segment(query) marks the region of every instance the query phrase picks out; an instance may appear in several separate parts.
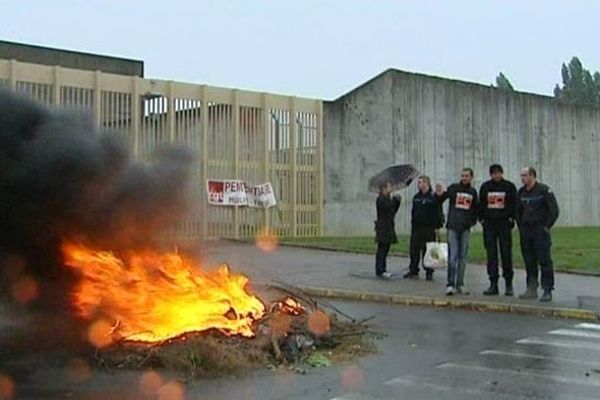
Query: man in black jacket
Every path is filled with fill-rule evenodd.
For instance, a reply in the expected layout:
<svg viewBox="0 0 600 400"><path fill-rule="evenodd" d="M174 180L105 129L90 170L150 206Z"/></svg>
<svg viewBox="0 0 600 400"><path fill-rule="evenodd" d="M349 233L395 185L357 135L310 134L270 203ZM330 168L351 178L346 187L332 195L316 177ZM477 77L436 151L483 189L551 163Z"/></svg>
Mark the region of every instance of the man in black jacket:
<svg viewBox="0 0 600 400"><path fill-rule="evenodd" d="M472 168L464 168L461 172L460 182L450 185L445 192L440 184L436 185L436 194L442 204L446 199L450 199L447 224L448 240L448 271L446 295L453 295L455 291L460 294L469 294L464 284L464 278L468 254L470 230L477 222L478 207L477 192L472 186L474 176Z"/></svg>
<svg viewBox="0 0 600 400"><path fill-rule="evenodd" d="M392 189L390 183L385 183L380 186L379 191L379 195L376 201L377 219L375 222L376 241L378 245L376 256L376 276L385 279L392 277L387 271L386 259L392 244L397 243L394 218L399 208L401 201L400 196L391 196Z"/></svg>
<svg viewBox="0 0 600 400"><path fill-rule="evenodd" d="M413 198L411 214L410 258L409 272L403 276L407 279L418 279L419 275L419 264L425 254L427 242L432 242L436 240L436 234L435 230L441 228L443 217L443 213L437 197L432 191L430 178L424 175L419 177L417 185L419 190ZM428 268L424 268L426 273L426 280L433 280L433 269Z"/></svg>
<svg viewBox="0 0 600 400"><path fill-rule="evenodd" d="M554 276L553 263L551 257L551 241L550 230L558 218L559 210L555 196L549 187L537 181L537 172L532 166L522 169L520 176L523 186L518 190L516 208L516 218L520 230L522 255L525 262L527 275L527 290L519 297L525 299L537 299L538 276L539 274L538 263L541 270L541 284L544 292L539 301L548 302L552 300L552 291L554 287Z"/></svg>
<svg viewBox="0 0 600 400"><path fill-rule="evenodd" d="M484 244L487 254L487 269L490 282L490 287L482 293L486 295L499 295L498 285L499 275L498 266L499 262L498 255L498 244L499 244L502 261L503 276L505 281L505 296L513 296L512 231L514 225L516 193L516 188L513 183L503 178L503 167L498 164L492 164L489 169L491 179L481 186L479 194L479 211L483 229Z"/></svg>

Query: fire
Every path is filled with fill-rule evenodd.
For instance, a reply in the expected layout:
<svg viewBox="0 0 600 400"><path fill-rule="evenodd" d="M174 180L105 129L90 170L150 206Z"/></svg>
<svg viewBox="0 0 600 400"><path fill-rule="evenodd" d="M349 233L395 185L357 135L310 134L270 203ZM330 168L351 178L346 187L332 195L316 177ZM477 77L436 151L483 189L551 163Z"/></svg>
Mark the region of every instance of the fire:
<svg viewBox="0 0 600 400"><path fill-rule="evenodd" d="M213 272L204 271L176 252L160 253L152 250L130 251L119 256L112 252L95 250L82 245L67 243L62 247L66 265L75 270L78 278L72 292L73 306L80 317L91 322L98 320L106 322L102 331L106 337L152 343L171 339L188 332L198 332L210 329L217 329L228 335L237 334L247 337L254 336L253 323L264 315L265 307L261 301L247 291L248 280L244 275L232 273L225 264Z"/></svg>
<svg viewBox="0 0 600 400"><path fill-rule="evenodd" d="M288 315L296 316L300 315L305 312L305 308L298 301L291 297L286 297L284 300L276 302L272 308L275 308L280 311Z"/></svg>

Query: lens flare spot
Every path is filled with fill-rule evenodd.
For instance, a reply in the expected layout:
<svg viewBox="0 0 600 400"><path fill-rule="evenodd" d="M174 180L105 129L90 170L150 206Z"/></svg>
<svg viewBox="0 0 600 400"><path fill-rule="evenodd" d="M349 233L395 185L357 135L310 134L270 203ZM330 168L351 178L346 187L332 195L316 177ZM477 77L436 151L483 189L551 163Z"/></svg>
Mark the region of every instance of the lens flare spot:
<svg viewBox="0 0 600 400"><path fill-rule="evenodd" d="M15 394L15 386L13 380L8 376L0 373L0 400L9 400L14 398Z"/></svg>
<svg viewBox="0 0 600 400"><path fill-rule="evenodd" d="M159 400L184 400L184 391L182 385L174 381L171 381L158 389L156 392L157 398Z"/></svg>
<svg viewBox="0 0 600 400"><path fill-rule="evenodd" d="M273 314L269 320L269 325L271 329L272 334L276 337L282 337L286 335L290 330L292 322L292 317L289 315L281 312L277 312Z"/></svg>
<svg viewBox="0 0 600 400"><path fill-rule="evenodd" d="M327 334L330 330L330 318L327 314L320 310L316 310L309 315L307 322L308 328L310 332L317 336L322 336Z"/></svg>
<svg viewBox="0 0 600 400"><path fill-rule="evenodd" d="M30 276L25 275L16 280L11 289L13 298L15 301L21 304L25 304L29 303L34 300L38 297L39 289L38 283L35 279Z"/></svg>
<svg viewBox="0 0 600 400"><path fill-rule="evenodd" d="M364 373L361 367L355 365L351 365L347 367L342 371L341 382L342 386L345 391L355 391L360 389L364 384Z"/></svg>
<svg viewBox="0 0 600 400"><path fill-rule="evenodd" d="M98 348L106 347L112 343L113 339L111 333L113 329L112 325L108 321L100 319L96 321L89 326L88 331L88 341L94 346Z"/></svg>
<svg viewBox="0 0 600 400"><path fill-rule="evenodd" d="M164 381L160 374L154 371L149 371L144 373L140 379L139 386L139 391L145 396L152 396L164 385Z"/></svg>
<svg viewBox="0 0 600 400"><path fill-rule="evenodd" d="M86 381L91 378L91 368L87 362L79 358L75 358L70 361L67 366L66 371L67 379L74 383L80 383Z"/></svg>
<svg viewBox="0 0 600 400"><path fill-rule="evenodd" d="M262 251L268 253L273 252L277 249L279 241L275 231L267 227L260 229L255 238L256 247Z"/></svg>

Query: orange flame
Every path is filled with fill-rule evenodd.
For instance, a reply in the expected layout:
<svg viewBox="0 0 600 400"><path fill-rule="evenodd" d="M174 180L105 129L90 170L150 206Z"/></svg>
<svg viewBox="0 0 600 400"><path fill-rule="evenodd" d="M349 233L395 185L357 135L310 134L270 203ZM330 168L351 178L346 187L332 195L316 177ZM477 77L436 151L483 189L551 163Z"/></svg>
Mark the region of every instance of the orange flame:
<svg viewBox="0 0 600 400"><path fill-rule="evenodd" d="M280 311L284 313L289 315L296 316L301 315L305 310L304 306L301 305L298 301L291 297L286 297L285 299L276 303L276 308Z"/></svg>
<svg viewBox="0 0 600 400"><path fill-rule="evenodd" d="M76 271L79 278L72 292L73 304L79 316L90 321L100 318L103 322L101 332L95 332L99 328L95 325L92 337L109 337L133 341L158 342L177 337L187 332L198 332L216 328L226 334L237 334L247 337L254 336L252 323L264 315L265 308L262 302L247 291L248 278L240 274L231 273L225 264L213 272L203 271L176 252L160 253L152 250L130 251L121 258L111 252L94 250L82 245L68 243L62 246L65 263Z"/></svg>

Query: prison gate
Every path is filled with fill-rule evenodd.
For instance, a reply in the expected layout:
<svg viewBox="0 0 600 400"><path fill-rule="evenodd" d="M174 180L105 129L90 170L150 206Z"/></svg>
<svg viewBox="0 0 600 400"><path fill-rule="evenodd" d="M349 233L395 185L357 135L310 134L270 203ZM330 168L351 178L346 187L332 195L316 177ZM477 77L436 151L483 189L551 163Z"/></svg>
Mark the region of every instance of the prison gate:
<svg viewBox="0 0 600 400"><path fill-rule="evenodd" d="M322 102L318 100L176 82L26 63L13 60L0 60L0 84L52 107L67 107L91 114L99 128L112 130L130 145L135 156L143 160L164 143L178 143L187 146L194 154L194 173L190 184L191 202L189 213L174 229L172 236L178 240L205 238L251 238L267 226L280 236L315 236L323 234L323 157ZM267 209L209 206L207 200L206 179L241 179L251 185L272 182L278 206Z"/></svg>

